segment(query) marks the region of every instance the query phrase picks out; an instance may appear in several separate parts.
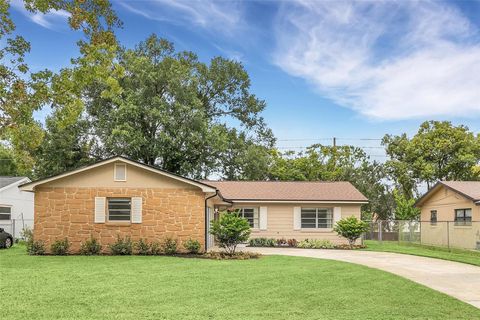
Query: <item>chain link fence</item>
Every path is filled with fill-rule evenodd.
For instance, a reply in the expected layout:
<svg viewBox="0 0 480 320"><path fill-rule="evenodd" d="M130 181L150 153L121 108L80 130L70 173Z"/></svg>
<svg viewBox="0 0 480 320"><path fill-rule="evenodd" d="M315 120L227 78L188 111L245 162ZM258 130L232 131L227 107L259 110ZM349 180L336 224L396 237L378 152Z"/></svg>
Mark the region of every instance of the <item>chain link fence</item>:
<svg viewBox="0 0 480 320"><path fill-rule="evenodd" d="M440 221L436 222L426 221L404 221L397 220L393 221L380 221L370 222L370 226L369 231L364 234L364 240L387 241L392 241L421 244L425 245L451 248L455 248L475 250L480 250L480 221L457 222L453 221Z"/></svg>
<svg viewBox="0 0 480 320"><path fill-rule="evenodd" d="M34 220L32 219L13 219L9 220L0 220L0 228L3 228L6 232L10 233L14 237L14 241L18 239L22 239L23 235L22 236L24 228L28 228L33 229L33 224Z"/></svg>

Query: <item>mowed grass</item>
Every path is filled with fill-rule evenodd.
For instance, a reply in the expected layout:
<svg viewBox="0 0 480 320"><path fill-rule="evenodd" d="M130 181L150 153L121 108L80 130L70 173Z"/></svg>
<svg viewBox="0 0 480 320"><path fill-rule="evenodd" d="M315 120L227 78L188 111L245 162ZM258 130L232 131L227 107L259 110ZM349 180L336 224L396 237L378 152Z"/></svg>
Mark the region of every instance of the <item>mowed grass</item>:
<svg viewBox="0 0 480 320"><path fill-rule="evenodd" d="M418 244L403 243L399 243L395 241L383 241L381 242L368 240L364 242L367 246L367 248L362 250L387 252L400 253L421 256L429 257L453 261L465 263L480 266L480 252L472 250L451 249L440 247L426 246Z"/></svg>
<svg viewBox="0 0 480 320"><path fill-rule="evenodd" d="M85 257L81 256L26 256L24 247L18 246L8 250L0 250L0 319L232 319L480 319L480 310L448 296L389 273L352 264L326 260L280 256L268 256L257 260L239 261L222 261L176 257L108 256Z"/></svg>

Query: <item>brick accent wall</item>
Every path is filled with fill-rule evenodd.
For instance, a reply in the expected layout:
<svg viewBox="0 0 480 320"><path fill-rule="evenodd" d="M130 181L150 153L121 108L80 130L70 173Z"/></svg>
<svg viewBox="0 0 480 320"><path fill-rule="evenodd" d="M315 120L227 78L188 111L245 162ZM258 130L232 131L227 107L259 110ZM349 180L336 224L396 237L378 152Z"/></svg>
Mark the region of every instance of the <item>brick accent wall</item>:
<svg viewBox="0 0 480 320"><path fill-rule="evenodd" d="M205 216L204 205L204 194L200 191L189 189L156 189L126 188L52 188L42 187L35 190L35 211L34 234L35 240L45 241L47 251L53 241L66 238L71 242L71 252L78 252L81 243L92 236L99 240L105 252L109 252L107 245L113 243L117 238L117 234L121 237L130 236L134 242L141 238L151 241L162 241L167 237L172 237L178 240L178 247L180 251L184 249L182 243L190 238L198 240L204 249ZM94 223L94 211L95 197L143 197L143 208L142 223L134 224L119 222Z"/></svg>

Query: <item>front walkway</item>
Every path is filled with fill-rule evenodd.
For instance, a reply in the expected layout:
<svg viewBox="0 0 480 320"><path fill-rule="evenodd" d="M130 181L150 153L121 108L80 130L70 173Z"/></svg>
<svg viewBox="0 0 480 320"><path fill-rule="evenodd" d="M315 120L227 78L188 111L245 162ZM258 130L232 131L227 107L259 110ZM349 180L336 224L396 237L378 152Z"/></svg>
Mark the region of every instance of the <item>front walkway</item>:
<svg viewBox="0 0 480 320"><path fill-rule="evenodd" d="M241 250L256 252L267 255L284 255L316 258L336 260L358 264L386 271L406 278L451 296L480 308L480 267L456 262L424 257L402 254L382 252L339 250L302 249L290 248L258 248L248 247Z"/></svg>

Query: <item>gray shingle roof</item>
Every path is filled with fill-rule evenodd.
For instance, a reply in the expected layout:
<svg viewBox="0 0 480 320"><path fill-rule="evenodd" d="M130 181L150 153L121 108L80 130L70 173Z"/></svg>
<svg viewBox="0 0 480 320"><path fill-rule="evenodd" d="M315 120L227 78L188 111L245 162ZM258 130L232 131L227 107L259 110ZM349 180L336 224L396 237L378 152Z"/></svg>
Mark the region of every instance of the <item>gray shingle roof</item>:
<svg viewBox="0 0 480 320"><path fill-rule="evenodd" d="M4 176L0 176L0 189L26 178L27 177L20 177Z"/></svg>

